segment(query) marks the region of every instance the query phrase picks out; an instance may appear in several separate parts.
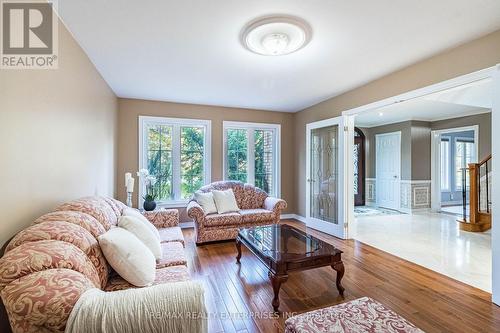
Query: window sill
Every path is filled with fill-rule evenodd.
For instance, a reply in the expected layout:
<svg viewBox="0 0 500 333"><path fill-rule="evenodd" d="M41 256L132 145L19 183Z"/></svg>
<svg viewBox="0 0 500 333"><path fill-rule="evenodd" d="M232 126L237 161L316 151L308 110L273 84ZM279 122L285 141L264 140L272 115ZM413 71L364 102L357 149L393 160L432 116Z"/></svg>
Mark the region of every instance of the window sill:
<svg viewBox="0 0 500 333"><path fill-rule="evenodd" d="M157 202L157 207L160 208L186 208L189 202L189 200L181 200L177 201L169 201Z"/></svg>

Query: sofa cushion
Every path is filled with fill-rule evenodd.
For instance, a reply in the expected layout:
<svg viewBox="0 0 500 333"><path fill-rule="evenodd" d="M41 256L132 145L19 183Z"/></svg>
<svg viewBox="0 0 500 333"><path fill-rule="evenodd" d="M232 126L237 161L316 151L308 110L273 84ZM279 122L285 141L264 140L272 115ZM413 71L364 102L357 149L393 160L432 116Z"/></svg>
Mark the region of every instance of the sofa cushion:
<svg viewBox="0 0 500 333"><path fill-rule="evenodd" d="M106 230L100 222L92 216L88 214L82 212L74 211L56 211L49 213L45 214L34 221L34 224L37 224L48 221L62 221L78 225L82 227L88 231L96 238L102 234L106 232Z"/></svg>
<svg viewBox="0 0 500 333"><path fill-rule="evenodd" d="M216 207L217 207L217 213L220 214L239 211L238 203L237 202L234 193L232 189L222 191L214 190L212 191Z"/></svg>
<svg viewBox="0 0 500 333"><path fill-rule="evenodd" d="M99 244L108 262L119 275L132 284L139 286L146 286L151 284L155 278L155 272L156 260L152 253L138 238L128 231L118 227L114 227L98 238Z"/></svg>
<svg viewBox="0 0 500 333"><path fill-rule="evenodd" d="M269 196L266 192L250 184L244 184L244 195L239 206L242 209L249 209L262 208L265 200Z"/></svg>
<svg viewBox="0 0 500 333"><path fill-rule="evenodd" d="M90 260L96 269L101 282L101 288L106 285L109 273L109 268L104 256L102 253L96 238L89 233L89 232L79 225L61 221L46 221L31 226L22 230L11 240L6 249L6 253L25 243L31 242L35 242L43 240L57 240L73 244L84 252Z"/></svg>
<svg viewBox="0 0 500 333"><path fill-rule="evenodd" d="M187 265L187 260L184 252L184 248L182 244L178 242L170 242L161 244L162 250L162 259L157 262L156 268L158 269L171 266L182 265Z"/></svg>
<svg viewBox="0 0 500 333"><path fill-rule="evenodd" d="M190 280L190 277L188 269L185 265L178 265L176 266L171 266L162 268L156 270L156 277L153 285L165 283L169 283L186 281ZM127 282L126 280L119 276L115 276L110 279L108 283L104 289L106 291L115 291L128 289L137 287Z"/></svg>
<svg viewBox="0 0 500 333"><path fill-rule="evenodd" d="M272 222L275 217L275 216L274 212L267 210L259 208L255 209L246 209L240 210L240 214L242 218L242 223L247 223L268 221Z"/></svg>
<svg viewBox="0 0 500 333"><path fill-rule="evenodd" d="M156 260L160 260L162 257L160 242L155 233L154 233L141 221L135 217L131 216L121 216L118 222L118 226L127 230L133 234L146 245L153 254Z"/></svg>
<svg viewBox="0 0 500 333"><path fill-rule="evenodd" d="M211 227L216 226L221 226L236 225L241 223L242 219L241 215L239 213L233 212L235 213L213 214L207 215L205 218L205 223L204 221L205 226Z"/></svg>
<svg viewBox="0 0 500 333"><path fill-rule="evenodd" d="M95 287L93 283L84 275L79 272L69 269L57 268L59 269L49 269L37 272L27 275L22 278L15 280L5 287L0 293L9 317L13 332L64 332L65 327L69 316L74 306L82 294L86 291Z"/></svg>
<svg viewBox="0 0 500 333"><path fill-rule="evenodd" d="M107 231L113 226L117 224L117 217L114 210L110 206L107 201L100 197L87 197L68 202L63 204L56 209L58 211L76 211L86 213L92 216L100 222Z"/></svg>
<svg viewBox="0 0 500 333"><path fill-rule="evenodd" d="M95 287L99 288L101 283L96 269L85 253L74 245L66 242L55 240L42 240L40 241L24 243L8 252L0 259L0 290L13 281L24 277L33 273L58 268L70 269L78 272L82 274L93 283Z"/></svg>
<svg viewBox="0 0 500 333"><path fill-rule="evenodd" d="M162 228L158 229L158 231L160 235L160 241L161 243L172 242L180 242L184 247L185 243L182 231L180 227L169 227L167 228Z"/></svg>

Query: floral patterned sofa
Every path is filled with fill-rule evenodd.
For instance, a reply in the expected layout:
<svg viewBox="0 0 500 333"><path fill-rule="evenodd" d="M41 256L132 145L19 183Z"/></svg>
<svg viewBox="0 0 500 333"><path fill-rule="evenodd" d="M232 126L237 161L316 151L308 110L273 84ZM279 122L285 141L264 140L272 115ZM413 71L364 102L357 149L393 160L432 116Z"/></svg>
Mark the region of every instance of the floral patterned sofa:
<svg viewBox="0 0 500 333"><path fill-rule="evenodd" d="M80 296L90 288L97 288L109 292L131 288L136 288L112 271L98 244L97 237L116 225L126 205L114 199L103 197L88 197L65 203L52 212L39 217L34 224L15 235L5 248L5 252L0 261L0 295L8 315L12 332L64 332L69 315ZM163 257L157 265L155 284L171 283L190 280L184 249L184 239L178 224L178 210L160 210L144 214L149 221L157 227L161 236Z"/></svg>
<svg viewBox="0 0 500 333"><path fill-rule="evenodd" d="M223 190L232 189L234 193L240 211L236 212L220 214L206 214L193 197L187 207L188 216L195 220L196 243L200 244L213 241L235 239L238 233L239 228L277 223L280 221L281 212L286 208L287 204L284 200L268 196L266 192L252 185L236 181L220 181L202 187L199 191L204 192L209 192L213 190Z"/></svg>

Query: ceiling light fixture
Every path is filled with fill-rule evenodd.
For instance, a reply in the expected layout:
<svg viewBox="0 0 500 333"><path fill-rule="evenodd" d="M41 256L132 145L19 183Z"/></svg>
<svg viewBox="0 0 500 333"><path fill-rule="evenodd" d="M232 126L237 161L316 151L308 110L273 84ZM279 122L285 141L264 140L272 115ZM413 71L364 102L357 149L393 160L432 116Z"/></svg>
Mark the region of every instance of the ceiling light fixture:
<svg viewBox="0 0 500 333"><path fill-rule="evenodd" d="M244 47L253 52L261 55L276 56L290 54L302 48L310 42L312 35L312 31L308 23L300 18L282 15L273 15L259 18L248 23L241 32L241 41Z"/></svg>

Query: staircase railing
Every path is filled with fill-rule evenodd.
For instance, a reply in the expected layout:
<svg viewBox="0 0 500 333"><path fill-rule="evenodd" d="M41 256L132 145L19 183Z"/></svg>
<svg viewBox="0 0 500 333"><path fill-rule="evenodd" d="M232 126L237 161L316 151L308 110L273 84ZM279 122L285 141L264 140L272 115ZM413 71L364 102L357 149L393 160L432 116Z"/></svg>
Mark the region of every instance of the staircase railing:
<svg viewBox="0 0 500 333"><path fill-rule="evenodd" d="M491 228L491 154L478 163L472 163L462 171L463 218L458 221L462 230L477 232L485 231ZM469 193L469 213L467 218L467 190Z"/></svg>

